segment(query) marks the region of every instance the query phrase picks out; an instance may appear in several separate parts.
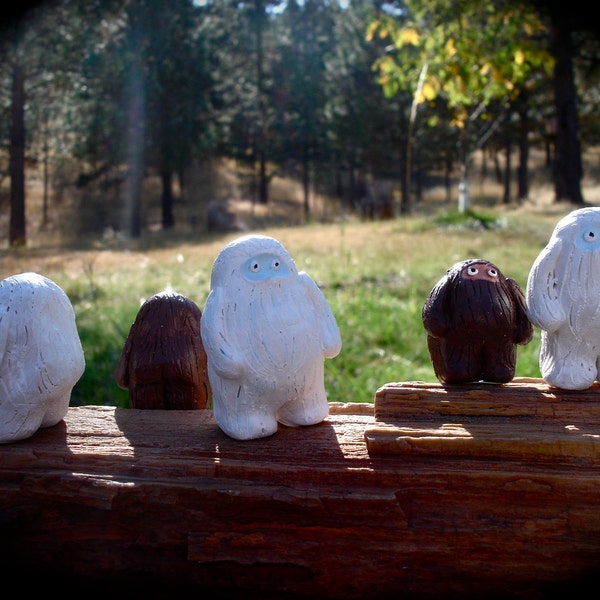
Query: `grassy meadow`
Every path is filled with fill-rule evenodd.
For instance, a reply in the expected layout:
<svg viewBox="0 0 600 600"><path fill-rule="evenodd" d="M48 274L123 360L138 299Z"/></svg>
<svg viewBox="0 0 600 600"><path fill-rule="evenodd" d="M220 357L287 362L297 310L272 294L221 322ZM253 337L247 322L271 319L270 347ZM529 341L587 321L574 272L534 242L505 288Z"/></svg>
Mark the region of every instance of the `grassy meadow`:
<svg viewBox="0 0 600 600"><path fill-rule="evenodd" d="M453 263L476 256L494 262L507 277L512 277L525 290L528 273L535 258L546 243L557 221L572 209L571 205L529 202L522 206L492 206L472 204L472 214L460 214L453 207L438 206L431 210L416 210L414 215L381 222L365 222L350 217L299 226L271 226L255 231L277 238L292 255L299 270L307 271L322 289L338 321L343 341L342 352L335 358L326 361L325 374L329 400L343 402L372 402L377 388L390 381L435 381L421 318L422 305L431 289ZM0 250L2 277L31 270L51 278L65 290L73 305L86 360L86 371L73 391L71 405L96 404L128 406L128 392L117 387L113 376L126 336L142 302L151 295L168 288L190 297L202 310L208 294L212 263L222 246L242 233L189 235L184 237L154 232L137 241L88 244L84 247L45 246ZM517 376L538 377L539 330L531 343L518 349Z"/></svg>

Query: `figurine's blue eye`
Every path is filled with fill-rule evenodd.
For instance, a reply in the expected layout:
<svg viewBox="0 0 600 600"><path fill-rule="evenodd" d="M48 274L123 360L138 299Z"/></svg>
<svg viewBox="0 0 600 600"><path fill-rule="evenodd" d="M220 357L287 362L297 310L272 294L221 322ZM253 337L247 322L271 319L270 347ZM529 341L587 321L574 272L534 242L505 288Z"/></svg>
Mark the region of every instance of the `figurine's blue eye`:
<svg viewBox="0 0 600 600"><path fill-rule="evenodd" d="M277 259L275 259L272 263L271 267L273 270L277 270L280 268L281 264L281 262Z"/></svg>
<svg viewBox="0 0 600 600"><path fill-rule="evenodd" d="M580 235L579 239L576 239L576 244L580 249L585 250L595 250L600 248L600 227L589 226L585 229L584 229Z"/></svg>
<svg viewBox="0 0 600 600"><path fill-rule="evenodd" d="M254 262L253 260L249 266L250 271L254 273L258 272L260 269L260 265L258 262Z"/></svg>

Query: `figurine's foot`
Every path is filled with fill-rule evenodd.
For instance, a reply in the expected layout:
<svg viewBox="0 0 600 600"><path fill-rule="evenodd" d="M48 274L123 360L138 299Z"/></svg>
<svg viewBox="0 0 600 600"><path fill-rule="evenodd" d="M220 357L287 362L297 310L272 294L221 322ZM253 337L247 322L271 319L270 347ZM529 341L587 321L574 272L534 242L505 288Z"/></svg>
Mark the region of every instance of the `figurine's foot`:
<svg viewBox="0 0 600 600"><path fill-rule="evenodd" d="M329 412L329 407L326 396L324 394L311 399L297 399L286 404L279 409L277 416L278 421L284 425L291 426L305 426L319 423L325 419Z"/></svg>
<svg viewBox="0 0 600 600"><path fill-rule="evenodd" d="M542 377L547 384L553 387L568 390L585 390L592 386L596 380L596 378L592 376L586 377L578 377L571 373L563 374L561 376L551 373L544 374L542 371Z"/></svg>
<svg viewBox="0 0 600 600"><path fill-rule="evenodd" d="M218 411L215 411L215 419L222 430L229 436L238 440L247 440L267 437L276 433L278 426L277 420L273 415L269 415L262 413L253 414L239 413L235 415L231 415L226 418L218 415Z"/></svg>
<svg viewBox="0 0 600 600"><path fill-rule="evenodd" d="M71 391L69 388L69 391L58 397L48 401L46 404L45 411L40 426L42 428L50 427L59 423L67 414L71 395Z"/></svg>
<svg viewBox="0 0 600 600"><path fill-rule="evenodd" d="M540 371L545 382L549 385L566 390L586 390L593 385L598 377L598 369L594 363L576 357L566 362L558 363L544 360L540 362ZM547 364L551 367L547 369Z"/></svg>
<svg viewBox="0 0 600 600"><path fill-rule="evenodd" d="M514 377L514 371L506 371L502 372L483 373L481 380L485 382L502 384L510 382Z"/></svg>

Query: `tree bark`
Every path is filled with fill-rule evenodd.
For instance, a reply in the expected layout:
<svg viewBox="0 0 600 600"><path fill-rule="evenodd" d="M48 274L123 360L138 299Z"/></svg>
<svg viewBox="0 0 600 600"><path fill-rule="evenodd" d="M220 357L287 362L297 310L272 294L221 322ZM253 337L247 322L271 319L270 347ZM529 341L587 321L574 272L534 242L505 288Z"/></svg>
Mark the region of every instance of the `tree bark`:
<svg viewBox="0 0 600 600"><path fill-rule="evenodd" d="M529 156L529 141L528 137L530 124L529 124L528 101L528 95L526 91L522 91L520 95L518 103L519 125L519 149L518 184L518 197L519 203L527 200L529 193L528 162Z"/></svg>
<svg viewBox="0 0 600 600"><path fill-rule="evenodd" d="M265 6L263 0L255 0L253 9L254 11L254 17L256 52L257 101L258 105L258 116L259 120L258 127L257 151L259 166L259 170L258 199L260 204L268 204L267 156L266 152L267 140L267 102L265 84L264 61L264 45L263 30L265 26L266 14Z"/></svg>
<svg viewBox="0 0 600 600"><path fill-rule="evenodd" d="M400 154L400 161L403 166L400 173L401 180L400 184L401 186L400 215L409 215L412 211L410 192L410 185L411 175L408 171L409 165L409 152L410 152L408 140L402 139L400 142L399 150Z"/></svg>
<svg viewBox="0 0 600 600"><path fill-rule="evenodd" d="M173 211L172 172L168 169L164 169L161 174L162 188L161 200L162 216L162 225L163 229L170 229L174 227L175 223Z"/></svg>
<svg viewBox="0 0 600 600"><path fill-rule="evenodd" d="M554 89L556 116L556 141L553 168L555 195L555 201L567 201L577 204L584 204L581 188L582 171L581 148L579 136L573 63L573 50L572 30L562 10L568 10L568 5L561 5L553 3L551 32L552 50L555 58Z"/></svg>
<svg viewBox="0 0 600 600"><path fill-rule="evenodd" d="M126 191L126 201L128 205L128 228L131 238L140 238L142 228L141 201L144 172L144 150L146 110L143 58L138 54L138 49L142 47L142 26L138 18L133 18L131 25L131 42L135 52L130 67L131 68L129 87L127 91L127 157L128 173Z"/></svg>
<svg viewBox="0 0 600 600"><path fill-rule="evenodd" d="M302 177L303 199L303 209L305 221L308 222L310 215L310 150L307 144L304 144L302 156Z"/></svg>
<svg viewBox="0 0 600 600"><path fill-rule="evenodd" d="M9 162L10 180L10 210L9 243L13 247L26 245L25 185L25 103L26 99L25 88L25 69L23 64L18 61L14 64L12 74L11 107L10 156Z"/></svg>
<svg viewBox="0 0 600 600"><path fill-rule="evenodd" d="M505 135L505 162L504 181L503 204L510 204L511 175L512 167L511 161L512 147L512 132L510 131L510 127L507 127Z"/></svg>

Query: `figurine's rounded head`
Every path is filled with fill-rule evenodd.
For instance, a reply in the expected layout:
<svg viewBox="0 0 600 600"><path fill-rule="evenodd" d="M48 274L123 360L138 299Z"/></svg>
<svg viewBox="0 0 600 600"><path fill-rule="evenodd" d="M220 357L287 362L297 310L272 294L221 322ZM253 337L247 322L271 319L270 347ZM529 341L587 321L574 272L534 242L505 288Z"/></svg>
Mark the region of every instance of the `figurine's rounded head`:
<svg viewBox="0 0 600 600"><path fill-rule="evenodd" d="M473 281L478 280L496 283L502 278L502 274L496 265L486 260L479 258L475 258L457 262L447 270L447 278L451 280Z"/></svg>
<svg viewBox="0 0 600 600"><path fill-rule="evenodd" d="M480 259L471 259L473 260L464 261L460 269L460 278L467 280L482 280L490 282L497 283L501 275L499 269L493 264L488 261Z"/></svg>
<svg viewBox="0 0 600 600"><path fill-rule="evenodd" d="M281 243L271 237L260 235L248 235L236 239L225 246L214 261L211 277L211 288L222 286L233 277L241 277L248 282L255 283L297 275L297 270L293 260Z"/></svg>
<svg viewBox="0 0 600 600"><path fill-rule="evenodd" d="M174 331L186 331L189 327L191 330L199 328L201 316L201 310L192 300L182 294L170 291L162 291L148 298L141 306L136 319L136 323L141 324L142 322L151 323L152 327L150 329L162 327L168 322Z"/></svg>
<svg viewBox="0 0 600 600"><path fill-rule="evenodd" d="M570 241L579 249L585 251L592 251L600 249L600 207L587 207L572 211L558 222L552 235L552 238Z"/></svg>
<svg viewBox="0 0 600 600"><path fill-rule="evenodd" d="M7 308L0 320L11 317L20 323L28 319L36 319L41 313L51 321L55 321L55 315L66 314L74 316L73 308L65 292L53 281L39 274L32 272L27 272L7 277L0 282L0 306ZM18 310L13 309L18 306Z"/></svg>

